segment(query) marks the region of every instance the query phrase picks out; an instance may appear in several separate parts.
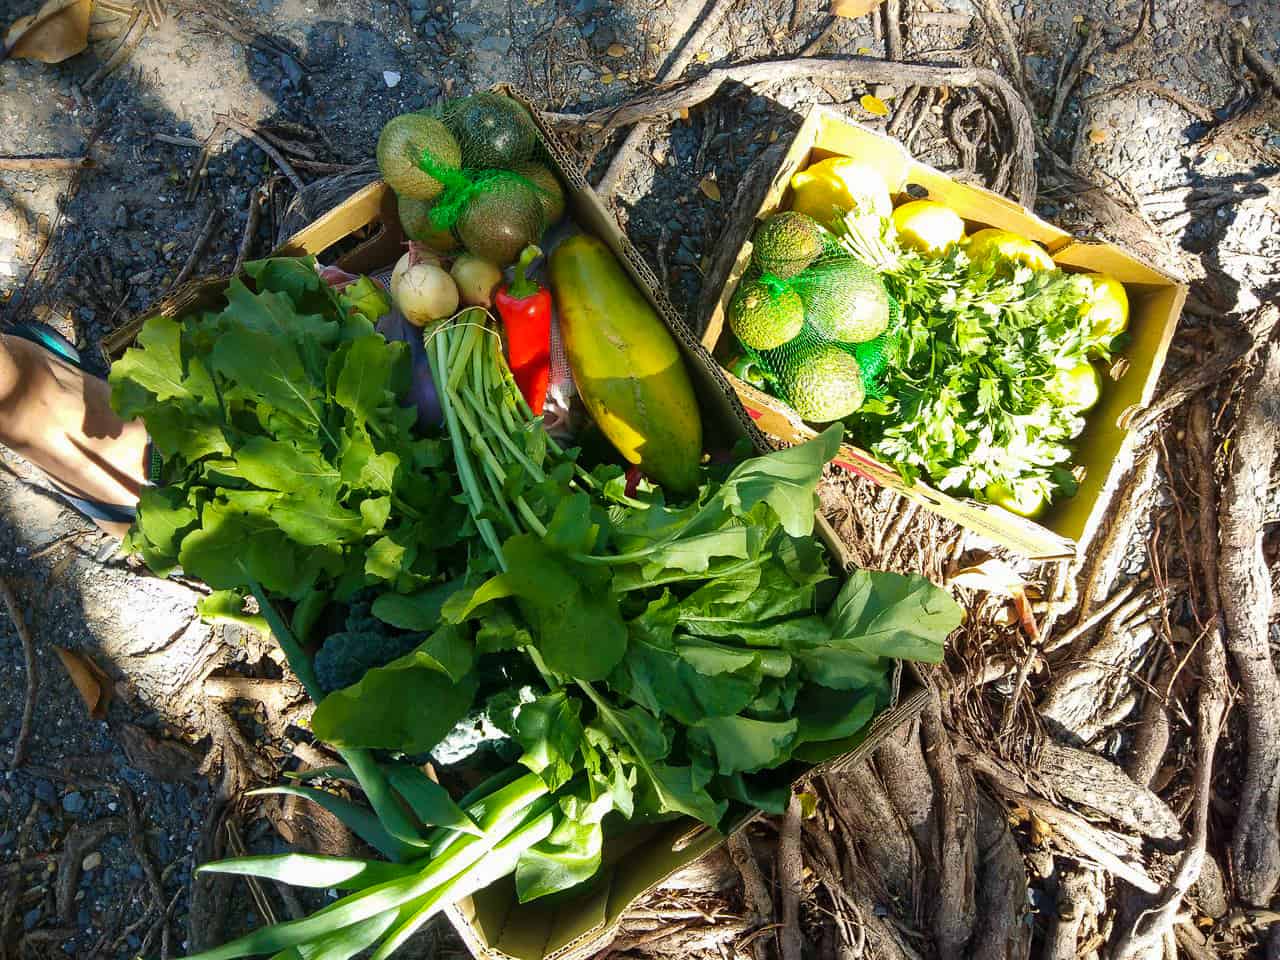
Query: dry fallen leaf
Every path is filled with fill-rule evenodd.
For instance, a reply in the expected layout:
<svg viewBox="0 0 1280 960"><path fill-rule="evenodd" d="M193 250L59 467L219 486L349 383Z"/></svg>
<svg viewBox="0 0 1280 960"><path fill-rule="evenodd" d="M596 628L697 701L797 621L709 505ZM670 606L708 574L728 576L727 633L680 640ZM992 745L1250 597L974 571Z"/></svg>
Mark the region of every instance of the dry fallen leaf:
<svg viewBox="0 0 1280 960"><path fill-rule="evenodd" d="M1100 144L1106 142L1109 136L1107 130L1100 128L1092 128L1088 135L1091 142L1095 144Z"/></svg>
<svg viewBox="0 0 1280 960"><path fill-rule="evenodd" d="M721 193L718 184L710 177L704 177L699 184L699 188L703 194L713 201L719 201L721 198Z"/></svg>
<svg viewBox="0 0 1280 960"><path fill-rule="evenodd" d="M890 109L882 100L870 94L864 94L860 99L860 104L865 111L875 116L883 117L890 115Z"/></svg>
<svg viewBox="0 0 1280 960"><path fill-rule="evenodd" d="M831 0L829 7L829 13L834 16L851 19L864 16L878 8L884 0Z"/></svg>
<svg viewBox="0 0 1280 960"><path fill-rule="evenodd" d="M1039 632L1031 607L1031 594L1035 592L1012 567L998 558L990 557L973 565L958 569L947 578L948 584L1011 598L1019 620L1029 640L1033 643L1039 642Z"/></svg>
<svg viewBox="0 0 1280 960"><path fill-rule="evenodd" d="M609 84L613 82L615 78L613 72L604 73L601 77L601 82L605 84Z"/></svg>
<svg viewBox="0 0 1280 960"><path fill-rule="evenodd" d="M54 649L84 702L92 719L99 720L104 718L112 698L113 685L110 679L105 673L92 659L78 652L55 646Z"/></svg>
<svg viewBox="0 0 1280 960"><path fill-rule="evenodd" d="M24 58L47 63L61 62L83 51L87 46L93 0L47 0L35 14L14 21L5 35L0 60L10 57Z"/></svg>
<svg viewBox="0 0 1280 960"><path fill-rule="evenodd" d="M606 50L607 55L611 57L616 58L624 56L627 51L625 46L619 43L611 43Z"/></svg>

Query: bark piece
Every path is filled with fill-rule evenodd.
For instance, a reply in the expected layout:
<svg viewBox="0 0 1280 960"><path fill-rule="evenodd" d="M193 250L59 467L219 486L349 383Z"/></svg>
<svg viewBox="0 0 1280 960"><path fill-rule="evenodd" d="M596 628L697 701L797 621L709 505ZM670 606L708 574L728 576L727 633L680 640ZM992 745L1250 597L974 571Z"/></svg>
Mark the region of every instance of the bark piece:
<svg viewBox="0 0 1280 960"><path fill-rule="evenodd" d="M1120 768L1110 761L1091 752L1066 746L1051 740L1046 742L1039 756L1038 771L1057 794L1078 804L1089 807L1104 814L1133 831L1150 838L1166 840L1180 837L1181 822L1163 800L1149 789L1136 783Z"/></svg>

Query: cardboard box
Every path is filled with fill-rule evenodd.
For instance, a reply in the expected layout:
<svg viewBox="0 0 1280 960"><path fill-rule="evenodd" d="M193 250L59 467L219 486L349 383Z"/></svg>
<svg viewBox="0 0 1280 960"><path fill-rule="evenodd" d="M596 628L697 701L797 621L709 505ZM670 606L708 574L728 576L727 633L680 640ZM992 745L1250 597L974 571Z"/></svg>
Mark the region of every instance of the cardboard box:
<svg viewBox="0 0 1280 960"><path fill-rule="evenodd" d="M675 872L724 842L725 836L689 818L654 826L629 829L606 840L602 870L583 893L520 905L509 877L451 908L450 919L474 955L485 960L575 960L597 952L610 942L622 915L638 899ZM667 324L681 348L699 398L706 435L722 439L726 447L745 435L761 453L770 447L752 423L712 357L691 334L660 289L657 280L583 178L573 157L540 121L543 141L566 188L567 211L581 226L605 241ZM398 221L395 196L385 184L376 181L321 216L273 252L281 256L311 255L355 273L369 273L393 263L402 252L403 233ZM920 713L930 696L915 671L899 667L892 679L892 706L879 715L852 748L810 768L802 779L844 768L870 754L892 730ZM146 317L158 314L175 317L217 305L228 280L196 280L128 324L113 342L113 353L130 343ZM817 531L832 553L833 569L846 570L853 560L820 514Z"/></svg>
<svg viewBox="0 0 1280 960"><path fill-rule="evenodd" d="M1105 377L1102 398L1089 415L1085 431L1076 441L1074 462L1085 470L1077 495L1055 502L1039 521L1026 520L996 506L946 494L924 483L906 484L895 469L852 445L845 445L836 463L878 484L895 490L942 516L1031 558L1073 557L1077 544L1091 536L1107 507L1112 469L1125 442L1129 417L1150 403L1188 290L1173 278L1114 245L1075 238L1015 203L984 188L958 183L940 171L912 159L899 142L868 129L826 107L811 107L758 210L757 219L791 207L789 181L794 173L832 155L851 156L880 170L894 194L901 195L908 184L923 188L929 197L945 204L965 219L969 232L986 226L1011 230L1045 245L1060 268L1074 272L1103 271L1124 283L1131 303L1130 344L1122 353L1129 365L1118 381ZM725 372L759 429L785 443L803 442L817 433L783 402ZM750 260L749 240L739 255L702 338L703 345L723 360L737 345L725 322L725 311Z"/></svg>

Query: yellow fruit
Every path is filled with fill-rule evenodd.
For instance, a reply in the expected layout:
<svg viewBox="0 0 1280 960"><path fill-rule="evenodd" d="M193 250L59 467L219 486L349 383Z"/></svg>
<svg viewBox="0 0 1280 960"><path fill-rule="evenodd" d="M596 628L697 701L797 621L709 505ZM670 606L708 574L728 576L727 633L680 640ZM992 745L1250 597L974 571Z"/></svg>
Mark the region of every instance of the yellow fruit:
<svg viewBox="0 0 1280 960"><path fill-rule="evenodd" d="M1093 333L1097 336L1108 340L1127 330L1129 319L1129 302L1124 286L1117 280L1101 273L1091 273L1083 276L1091 283L1092 293L1085 313L1091 324Z"/></svg>
<svg viewBox="0 0 1280 960"><path fill-rule="evenodd" d="M1040 494L1023 494L1020 498L1007 485L995 483L986 487L983 493L988 501L1014 514L1028 518L1034 518L1040 516L1045 510L1048 504L1046 499Z"/></svg>
<svg viewBox="0 0 1280 960"><path fill-rule="evenodd" d="M985 228L976 232L969 238L967 249L970 259L980 261L994 251L1002 257L1019 262L1036 270L1049 270L1054 268L1055 264L1047 252L1038 244L1013 232L994 228Z"/></svg>
<svg viewBox="0 0 1280 960"><path fill-rule="evenodd" d="M900 205L893 211L892 220L900 242L905 246L927 253L942 253L962 239L964 234L964 222L955 212L939 202L928 200L914 200Z"/></svg>
<svg viewBox="0 0 1280 960"><path fill-rule="evenodd" d="M1054 375L1050 388L1051 392L1067 407L1080 411L1089 409L1097 403L1101 392L1101 379L1096 368L1088 361L1082 361L1073 367L1058 370Z"/></svg>
<svg viewBox="0 0 1280 960"><path fill-rule="evenodd" d="M831 157L793 175L791 182L793 193L792 209L805 214L828 226L842 218L845 213L855 211L887 218L893 213L887 185L883 178L875 169L846 157Z"/></svg>
<svg viewBox="0 0 1280 960"><path fill-rule="evenodd" d="M607 246L595 237L579 234L562 241L550 257L549 273L567 356L577 389L593 419L622 456L670 491L686 493L696 490L702 450L702 426L695 394L676 342L652 306L637 289Z"/></svg>

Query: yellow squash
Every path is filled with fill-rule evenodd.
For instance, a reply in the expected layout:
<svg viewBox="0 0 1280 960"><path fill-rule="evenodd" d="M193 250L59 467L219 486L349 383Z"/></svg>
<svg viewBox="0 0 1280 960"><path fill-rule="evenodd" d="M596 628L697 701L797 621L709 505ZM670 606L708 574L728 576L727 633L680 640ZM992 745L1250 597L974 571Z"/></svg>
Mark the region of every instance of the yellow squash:
<svg viewBox="0 0 1280 960"><path fill-rule="evenodd" d="M688 493L696 489L702 449L702 428L697 402L677 344L658 315L605 244L589 235L575 235L561 242L550 258L550 280L568 358L578 391L595 421L624 458L669 490Z"/></svg>

